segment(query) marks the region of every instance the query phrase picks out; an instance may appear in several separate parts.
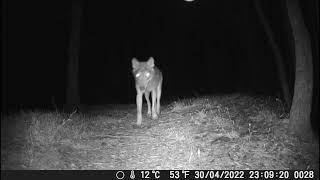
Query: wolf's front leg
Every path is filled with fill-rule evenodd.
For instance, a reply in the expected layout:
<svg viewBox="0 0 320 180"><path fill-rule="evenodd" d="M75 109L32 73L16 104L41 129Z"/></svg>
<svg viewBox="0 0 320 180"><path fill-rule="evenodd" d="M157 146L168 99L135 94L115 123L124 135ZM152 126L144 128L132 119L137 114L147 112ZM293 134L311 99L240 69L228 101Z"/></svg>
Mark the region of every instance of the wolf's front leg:
<svg viewBox="0 0 320 180"><path fill-rule="evenodd" d="M156 90L152 90L152 117L153 119L157 119L158 117L157 113L156 112L156 103L157 91Z"/></svg>
<svg viewBox="0 0 320 180"><path fill-rule="evenodd" d="M137 107L137 125L141 125L142 119L142 92L137 91L136 101Z"/></svg>
<svg viewBox="0 0 320 180"><path fill-rule="evenodd" d="M148 111L147 112L148 116L152 117L151 116L151 106L149 98L150 93L151 92L147 91L144 93L145 97L145 98L147 102Z"/></svg>

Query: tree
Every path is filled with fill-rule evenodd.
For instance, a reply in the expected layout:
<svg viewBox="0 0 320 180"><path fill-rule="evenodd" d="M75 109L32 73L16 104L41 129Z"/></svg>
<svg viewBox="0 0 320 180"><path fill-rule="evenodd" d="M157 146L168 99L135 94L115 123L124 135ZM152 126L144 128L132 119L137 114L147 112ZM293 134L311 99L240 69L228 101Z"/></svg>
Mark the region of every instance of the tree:
<svg viewBox="0 0 320 180"><path fill-rule="evenodd" d="M264 30L268 38L268 42L269 42L274 54L278 75L280 82L282 92L287 108L289 108L290 107L292 102L292 98L291 94L289 90L289 85L286 70L283 62L283 57L281 51L276 42L274 38L274 35L270 26L261 8L260 1L261 0L254 0L254 5L259 18L264 28Z"/></svg>
<svg viewBox="0 0 320 180"><path fill-rule="evenodd" d="M312 135L310 119L311 110L312 102L313 80L313 61L312 53L311 44L308 31L304 23L299 5L298 0L286 0L286 4L290 23L294 40L295 50L295 79L293 100L290 112L290 130L296 134L304 140L308 140Z"/></svg>
<svg viewBox="0 0 320 180"><path fill-rule="evenodd" d="M66 95L66 99L65 110L67 111L71 111L73 107L75 107L79 106L80 101L79 88L79 57L80 41L80 37L81 21L83 12L82 1L80 0L74 0L73 2L72 0L71 21L71 28L69 36L70 37L69 42L68 57L67 74Z"/></svg>

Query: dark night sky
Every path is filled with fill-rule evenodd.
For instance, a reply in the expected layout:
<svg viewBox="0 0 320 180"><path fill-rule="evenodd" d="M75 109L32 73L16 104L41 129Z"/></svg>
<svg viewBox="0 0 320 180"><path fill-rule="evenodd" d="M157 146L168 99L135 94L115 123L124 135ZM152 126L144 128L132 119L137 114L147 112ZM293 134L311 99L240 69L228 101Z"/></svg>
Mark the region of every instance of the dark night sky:
<svg viewBox="0 0 320 180"><path fill-rule="evenodd" d="M80 51L80 82L81 104L135 103L134 81L131 72L131 60L133 56L145 61L152 55L155 59L155 63L162 71L164 76L163 99L205 94L240 92L252 92L272 95L280 91L273 53L251 0L200 0L188 3L181 0L97 1L85 1L84 2L84 11L81 28ZM4 54L2 60L4 81L1 88L5 94L5 105L9 107L20 106L45 107L51 103L51 97L55 96L58 105L64 104L65 93L67 54L70 27L71 1L5 1L4 22ZM291 39L285 5L285 1L267 1L261 1L264 13L267 17L277 41L283 54L291 87L294 80L294 66ZM302 4L307 25L313 41L318 35L318 31L313 30L319 27L315 19L315 7L316 1L309 1Z"/></svg>

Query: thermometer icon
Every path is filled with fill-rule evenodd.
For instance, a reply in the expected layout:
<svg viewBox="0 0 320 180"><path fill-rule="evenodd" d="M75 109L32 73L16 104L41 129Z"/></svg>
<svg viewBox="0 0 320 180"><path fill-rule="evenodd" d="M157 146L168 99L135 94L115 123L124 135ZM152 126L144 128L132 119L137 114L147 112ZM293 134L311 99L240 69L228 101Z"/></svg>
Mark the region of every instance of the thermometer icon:
<svg viewBox="0 0 320 180"><path fill-rule="evenodd" d="M135 175L133 170L131 170L130 178L133 179L135 178Z"/></svg>

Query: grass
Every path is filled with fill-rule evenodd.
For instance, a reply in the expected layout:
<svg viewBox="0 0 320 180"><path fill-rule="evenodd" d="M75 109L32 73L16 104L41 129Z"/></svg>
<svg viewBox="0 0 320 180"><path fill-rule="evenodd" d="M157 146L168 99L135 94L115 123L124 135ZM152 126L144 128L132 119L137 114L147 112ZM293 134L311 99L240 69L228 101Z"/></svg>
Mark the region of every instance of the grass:
<svg viewBox="0 0 320 180"><path fill-rule="evenodd" d="M141 128L136 126L136 110L134 105L105 107L91 107L91 110L67 114L59 112L26 111L2 117L1 124L1 169L138 169L315 169L319 169L319 143L303 143L288 132L289 118L282 102L272 97L256 97L238 94L214 96L177 100L162 108L162 112L158 121L147 118L144 106L144 117Z"/></svg>

